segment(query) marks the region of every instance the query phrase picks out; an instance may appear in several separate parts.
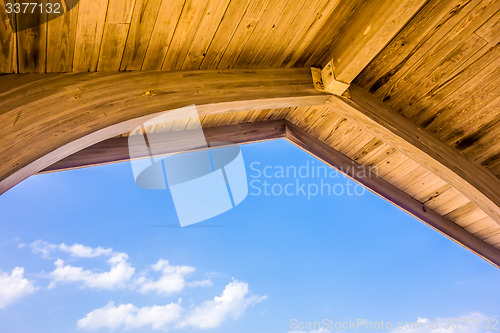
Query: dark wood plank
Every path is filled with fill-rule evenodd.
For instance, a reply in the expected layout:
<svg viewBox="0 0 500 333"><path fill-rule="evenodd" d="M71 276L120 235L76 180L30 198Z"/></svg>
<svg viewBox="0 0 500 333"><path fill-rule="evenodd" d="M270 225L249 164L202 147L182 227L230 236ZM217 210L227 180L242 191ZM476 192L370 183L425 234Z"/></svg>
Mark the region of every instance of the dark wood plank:
<svg viewBox="0 0 500 333"><path fill-rule="evenodd" d="M276 120L274 121L263 121L225 126L220 126L203 128L204 135L209 146L217 146L231 144L244 144L248 143L281 138L285 136L285 120ZM95 144L65 158L44 169L41 173L58 171L91 166L130 160L128 142L128 136L119 136ZM185 131L179 131L178 136L176 132L168 132L168 140L166 140L162 146L161 132L156 132L153 134L147 134L149 139L151 135L159 137L154 140L156 146L155 150L160 155L184 152L190 151L193 146L192 142L189 142L188 138L197 136L190 136L189 131L198 134L198 130L187 130Z"/></svg>

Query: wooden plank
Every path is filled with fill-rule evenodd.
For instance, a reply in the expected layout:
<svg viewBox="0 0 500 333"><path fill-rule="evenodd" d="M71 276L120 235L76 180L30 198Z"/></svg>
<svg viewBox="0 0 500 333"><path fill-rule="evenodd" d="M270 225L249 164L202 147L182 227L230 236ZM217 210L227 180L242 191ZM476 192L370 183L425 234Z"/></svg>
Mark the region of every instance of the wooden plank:
<svg viewBox="0 0 500 333"><path fill-rule="evenodd" d="M282 43L286 42L290 35L295 34L294 29L297 25L293 24L297 17L301 17L303 21L306 20L308 16L306 16L307 5L305 9L304 6L308 3L310 8L314 2L303 0L296 0L294 1L288 1L275 24L273 24L272 29L263 42L256 48L256 52L254 53L252 58L248 61L247 66L252 67L269 67L269 59L275 56L281 47Z"/></svg>
<svg viewBox="0 0 500 333"><path fill-rule="evenodd" d="M97 71L119 71L125 47L135 2L135 0L109 0L108 8L100 50Z"/></svg>
<svg viewBox="0 0 500 333"><path fill-rule="evenodd" d="M136 0L109 0L108 9L107 11L106 22L111 24L130 23L131 21L133 11Z"/></svg>
<svg viewBox="0 0 500 333"><path fill-rule="evenodd" d="M361 172L364 167L354 162L349 158L330 147L291 123L287 123L286 128L286 136L289 141L308 152L319 159L342 172L352 179L363 185L370 190L408 213L462 246L468 249L499 268L500 268L500 250L497 249L471 234L461 227L444 217L427 208L422 204L394 186L377 177L372 173L371 177L362 176L363 174L368 175L369 171ZM349 173L345 173L346 170L354 170Z"/></svg>
<svg viewBox="0 0 500 333"><path fill-rule="evenodd" d="M79 5L78 19L74 53L73 68L73 72L85 72L89 71L93 72L97 70L99 55L108 4L108 0L80 0Z"/></svg>
<svg viewBox="0 0 500 333"><path fill-rule="evenodd" d="M5 4L6 3L0 0L0 58L3 61L0 61L0 73L18 73L17 41L17 35L15 31L16 23L15 16L12 14L7 14Z"/></svg>
<svg viewBox="0 0 500 333"><path fill-rule="evenodd" d="M248 143L281 138L285 136L285 124L284 120L278 120L274 121L266 121L214 127L203 128L206 141L211 146L222 143L229 144L244 144ZM95 144L67 157L44 169L41 173L58 171L125 161L130 160L128 142L128 136L119 136ZM192 150L193 144L186 139L193 136L189 136L189 131L196 131L198 134L197 130L181 130L178 137L175 132L168 132L168 141L162 145L161 135L161 131L158 131L153 134L148 133L148 137L151 135L158 137L154 141L157 145L156 152L161 155L183 152Z"/></svg>
<svg viewBox="0 0 500 333"><path fill-rule="evenodd" d="M335 74L337 80L348 83L352 82L357 75L364 69L401 29L420 9L426 2L426 0L403 0L395 2L391 0L379 0L365 3L346 23L332 43L330 48L323 58L323 65L334 58Z"/></svg>
<svg viewBox="0 0 500 333"><path fill-rule="evenodd" d="M47 61L46 72L71 72L73 68L73 63L75 44L75 39L77 28L77 24L79 8L79 4L76 4L74 7L60 16L56 16L59 14L49 13L48 15L47 40Z"/></svg>
<svg viewBox="0 0 500 333"><path fill-rule="evenodd" d="M476 34L485 40L492 45L497 44L500 40L500 35L498 32L498 28L500 25L500 11L497 11L495 15L494 15L489 19L480 27L475 31L475 35Z"/></svg>
<svg viewBox="0 0 500 333"><path fill-rule="evenodd" d="M186 0L186 2L176 26L175 31L164 59L161 68L163 70L168 70L181 69L185 58L187 54L192 41L197 31L206 9L208 5L208 1L204 0Z"/></svg>
<svg viewBox="0 0 500 333"><path fill-rule="evenodd" d="M453 149L443 143L427 132L357 86L350 86L349 91L350 97L332 96L326 105L358 125L419 163L454 187L482 209L487 214L500 224L500 194L498 190L500 186L500 180L480 166L468 160Z"/></svg>
<svg viewBox="0 0 500 333"><path fill-rule="evenodd" d="M159 113L168 110L195 104L200 115L305 105L322 105L330 96L318 91L312 86L308 69L283 68L277 69L200 70L168 72L139 72L52 74L51 79L41 80L46 74L30 74L32 82L27 81L4 92L0 101L0 124L4 124L4 129L0 134L0 142L6 147L0 151L0 160L5 162L0 165L0 192L4 192L26 178L65 157L95 143L131 130L139 124ZM14 84L20 75L13 74L0 76L0 86L8 86L11 80Z"/></svg>
<svg viewBox="0 0 500 333"><path fill-rule="evenodd" d="M274 1L269 1L259 21L256 25L252 33L249 37L244 47L233 65L235 67L249 67L251 61L267 38L273 31L279 19L289 0L276 0Z"/></svg>
<svg viewBox="0 0 500 333"><path fill-rule="evenodd" d="M306 3L305 8L300 14L295 17L288 31L282 39L281 44L271 55L267 55L262 66L283 67L296 53L300 53L300 48L306 38L310 36L312 32L316 30L319 26L326 18L336 6L338 1L320 0Z"/></svg>
<svg viewBox="0 0 500 333"><path fill-rule="evenodd" d="M211 0L208 5L194 37L188 50L185 58L180 68L187 69L198 69L203 61L216 33L223 34L227 34L228 32L223 30L219 30L223 17L227 11L230 0Z"/></svg>
<svg viewBox="0 0 500 333"><path fill-rule="evenodd" d="M291 58L287 65L300 67L307 66L322 66L321 59L328 52L335 37L340 32L342 27L345 27L346 22L357 12L361 9L364 1L360 0L355 0L347 1L345 0L336 1L331 11L324 12L326 16L324 20L320 20L321 24L318 30L314 29L309 30L308 34L304 38L302 46Z"/></svg>
<svg viewBox="0 0 500 333"><path fill-rule="evenodd" d="M430 53L420 59L419 63L413 67L411 73L404 78L404 84L399 84L400 89L391 93L389 104L396 109L403 109L417 101L436 86L446 81L461 65L468 64L471 58L487 45L486 41L474 34L466 37L460 35L452 40L441 49Z"/></svg>
<svg viewBox="0 0 500 333"><path fill-rule="evenodd" d="M470 0L452 0L448 1L436 0L430 0L366 68L355 80L355 84L360 86L371 92L375 92L386 83L395 73L399 71L412 56L416 50L420 50L423 45L431 45L426 41L440 29L451 28L448 20L457 17L466 11L464 7L470 8Z"/></svg>
<svg viewBox="0 0 500 333"><path fill-rule="evenodd" d="M102 39L97 69L99 71L117 71L119 70L126 42L127 34L130 27L129 23L106 23Z"/></svg>
<svg viewBox="0 0 500 333"><path fill-rule="evenodd" d="M17 36L18 69L18 73L44 73L46 68L47 36L47 12L30 15L17 15L17 26L27 26L31 27L24 30L18 31ZM43 0L38 3L46 4L48 0Z"/></svg>
<svg viewBox="0 0 500 333"><path fill-rule="evenodd" d="M126 44L120 67L120 70L140 70L149 44L154 27L159 11L161 0L136 0Z"/></svg>
<svg viewBox="0 0 500 333"><path fill-rule="evenodd" d="M407 117L414 120L420 125L430 120L435 114L434 108L441 104L442 108L458 96L465 93L467 94L481 86L482 80L477 79L486 77L498 68L496 64L500 56L500 45L496 45L488 50L484 55L469 66L440 84L436 85L433 89L428 92L412 105L406 107L400 112Z"/></svg>
<svg viewBox="0 0 500 333"><path fill-rule="evenodd" d="M184 6L185 0L173 0L169 1L162 1L146 53L141 69L144 70L160 70L172 40L178 21Z"/></svg>
<svg viewBox="0 0 500 333"><path fill-rule="evenodd" d="M231 1L227 12L222 22L220 31L233 31L233 34L225 33L217 33L213 42L209 49L203 62L201 68L233 68L235 63L255 29L269 3L269 0L237 0L239 2ZM243 17L240 18L240 8L246 8ZM239 19L237 25L233 24Z"/></svg>
<svg viewBox="0 0 500 333"><path fill-rule="evenodd" d="M439 61L443 56L442 52L447 52L448 43L453 39L457 43L470 37L477 28L500 8L500 2L493 0L471 0L465 7L461 8L457 11L453 11L453 16L444 18L436 27L424 40L419 46L412 50L412 53L405 58L404 62L399 64L389 73L379 80L370 90L374 94L381 99L390 102L393 94L397 93L402 89L406 89L406 81L415 73L414 68L420 64L424 58L434 61Z"/></svg>

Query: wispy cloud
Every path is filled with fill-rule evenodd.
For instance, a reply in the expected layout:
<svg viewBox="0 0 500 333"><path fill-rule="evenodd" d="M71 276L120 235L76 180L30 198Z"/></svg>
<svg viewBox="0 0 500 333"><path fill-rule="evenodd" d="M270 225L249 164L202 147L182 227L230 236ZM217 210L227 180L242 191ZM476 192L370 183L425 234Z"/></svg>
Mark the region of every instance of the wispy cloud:
<svg viewBox="0 0 500 333"><path fill-rule="evenodd" d="M30 294L34 292L36 288L30 280L24 278L24 268L20 267L17 267L12 270L10 274L6 273L0 272L0 309L6 307L11 304L17 300Z"/></svg>
<svg viewBox="0 0 500 333"><path fill-rule="evenodd" d="M168 295L181 292L186 286L194 287L205 286L211 286L213 281L209 280L187 282L186 277L193 273L196 269L194 267L182 265L176 266L170 264L168 260L160 259L157 263L151 266L152 270L161 274L157 280L150 279L143 275L136 279L135 282L140 292L148 292L153 291L159 294Z"/></svg>
<svg viewBox="0 0 500 333"><path fill-rule="evenodd" d="M86 329L93 330L101 328L106 328L113 329L122 328L129 329L150 326L152 330L165 329L167 325L175 321L181 317L182 309L179 299L179 303L172 303L162 306L154 305L156 306L144 307L139 308L131 304L121 304L116 307L112 301L103 307L93 310L77 322L78 329Z"/></svg>
<svg viewBox="0 0 500 333"><path fill-rule="evenodd" d="M177 326L182 328L189 326L197 328L205 329L218 327L220 324L230 318L236 319L242 315L247 307L260 302L267 298L266 296L249 295L248 283L234 280L226 286L221 296L217 296L212 300L206 301L202 304L193 308L189 315Z"/></svg>
<svg viewBox="0 0 500 333"><path fill-rule="evenodd" d="M40 240L36 240L30 244L33 253L39 254L46 258L47 258L52 254L58 251L66 252L76 257L87 258L91 258L101 256L103 255L108 256L114 255L112 249L108 249L100 247L94 248L86 246L80 244L66 245L65 243L57 244L52 244L45 241Z"/></svg>
<svg viewBox="0 0 500 333"><path fill-rule="evenodd" d="M142 307L137 307L132 304L121 304L117 306L113 302L109 302L106 306L93 310L77 322L78 328L93 330L104 328L114 329L121 328L130 329L150 326L154 330L173 328L184 328L191 327L204 329L218 327L229 319L236 319L244 313L247 307L262 301L266 296L249 295L248 283L232 280L225 288L221 295L204 302L187 312L181 305L181 299L176 303L172 303L165 305L158 305Z"/></svg>
<svg viewBox="0 0 500 333"><path fill-rule="evenodd" d="M55 264L56 268L47 275L52 280L48 288L53 288L58 283L80 283L85 287L103 289L113 289L124 288L131 279L135 271L135 270L127 261L128 255L124 253L115 253L108 261L108 263L111 267L109 271L100 273L70 265L65 265L63 259L56 259Z"/></svg>
<svg viewBox="0 0 500 333"><path fill-rule="evenodd" d="M495 318L487 316L478 312L473 312L462 316L452 317L440 317L432 319L418 317L416 321L412 323L406 323L401 323L400 327L394 329L389 333L478 333L489 332Z"/></svg>

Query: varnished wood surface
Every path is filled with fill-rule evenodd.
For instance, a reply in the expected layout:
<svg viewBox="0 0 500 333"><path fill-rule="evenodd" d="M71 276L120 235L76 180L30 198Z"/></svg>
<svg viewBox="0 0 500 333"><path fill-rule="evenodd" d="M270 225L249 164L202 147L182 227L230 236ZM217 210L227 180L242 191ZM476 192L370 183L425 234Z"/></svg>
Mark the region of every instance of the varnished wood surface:
<svg viewBox="0 0 500 333"><path fill-rule="evenodd" d="M333 96L326 105L384 141L399 150L425 167L462 193L500 224L500 180L482 167L469 161L457 152L437 139L427 132L360 88L352 84L349 90L349 97L341 97Z"/></svg>
<svg viewBox="0 0 500 333"><path fill-rule="evenodd" d="M194 104L198 106L199 115L223 113L232 110L259 110L269 106L280 107L323 104L329 96L314 89L308 69L285 69L202 71L97 73L63 74L49 76L33 75L18 77L0 76L1 97L0 106L0 124L8 124L0 134L0 140L5 148L0 151L0 160L5 161L0 166L0 192L4 192L27 177L44 169L55 162L88 146L130 130L157 113Z"/></svg>
<svg viewBox="0 0 500 333"><path fill-rule="evenodd" d="M438 139L457 150L467 158L481 165L500 178L500 167L500 30L497 23L500 17L500 2L495 0L456 0L448 1L430 0L354 81L362 87L406 117L430 132Z"/></svg>

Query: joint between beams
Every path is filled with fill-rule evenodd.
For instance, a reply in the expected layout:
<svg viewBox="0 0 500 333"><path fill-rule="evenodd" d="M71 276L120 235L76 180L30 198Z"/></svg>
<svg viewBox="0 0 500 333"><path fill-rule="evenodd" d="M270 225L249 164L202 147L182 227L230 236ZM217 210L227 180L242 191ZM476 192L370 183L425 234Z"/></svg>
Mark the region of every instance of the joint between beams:
<svg viewBox="0 0 500 333"><path fill-rule="evenodd" d="M339 81L335 77L333 59L331 59L323 69L311 67L311 71L313 80L314 87L318 90L333 94L333 95L342 96L346 91L349 88L350 84L345 82Z"/></svg>

